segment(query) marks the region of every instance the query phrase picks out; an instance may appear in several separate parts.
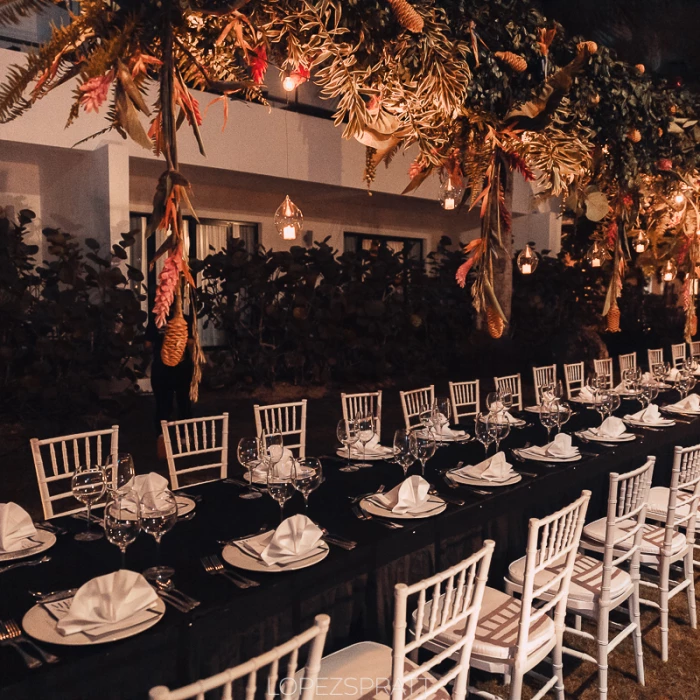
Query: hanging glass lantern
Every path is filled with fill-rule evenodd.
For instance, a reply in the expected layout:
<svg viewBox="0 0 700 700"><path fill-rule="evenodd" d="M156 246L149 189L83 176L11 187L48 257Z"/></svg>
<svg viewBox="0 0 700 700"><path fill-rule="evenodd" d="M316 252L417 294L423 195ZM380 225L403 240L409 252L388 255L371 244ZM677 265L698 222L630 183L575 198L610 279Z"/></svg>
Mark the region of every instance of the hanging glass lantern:
<svg viewBox="0 0 700 700"><path fill-rule="evenodd" d="M632 233L636 233L633 238L633 247L636 253L640 254L645 252L648 247L649 243L649 238L643 230L639 229Z"/></svg>
<svg viewBox="0 0 700 700"><path fill-rule="evenodd" d="M529 244L526 244L526 246L519 254L516 261L518 268L523 275L527 275L531 274L536 270L539 260L537 253L531 248Z"/></svg>
<svg viewBox="0 0 700 700"><path fill-rule="evenodd" d="M283 240L294 240L301 234L301 230L303 223L303 215L301 211L292 201L287 195L282 203L275 212L274 224L279 234Z"/></svg>
<svg viewBox="0 0 700 700"><path fill-rule="evenodd" d="M439 199L444 210L454 210L461 199L463 192L463 187L454 184L451 178L447 178L440 188L440 195Z"/></svg>
<svg viewBox="0 0 700 700"><path fill-rule="evenodd" d="M685 206L686 198L684 194L680 190L675 192L672 196L670 200L670 204L673 210L677 211L681 211Z"/></svg>
<svg viewBox="0 0 700 700"><path fill-rule="evenodd" d="M675 279L677 272L677 267L673 260L669 259L664 265L662 269L662 280L665 282L671 282Z"/></svg>
<svg viewBox="0 0 700 700"><path fill-rule="evenodd" d="M290 92L294 90L297 86L296 81L293 76L289 73L284 73L282 76L282 87L286 92Z"/></svg>
<svg viewBox="0 0 700 700"><path fill-rule="evenodd" d="M601 246L599 241L596 240L586 253L586 260L592 268L601 268L607 257L605 249Z"/></svg>

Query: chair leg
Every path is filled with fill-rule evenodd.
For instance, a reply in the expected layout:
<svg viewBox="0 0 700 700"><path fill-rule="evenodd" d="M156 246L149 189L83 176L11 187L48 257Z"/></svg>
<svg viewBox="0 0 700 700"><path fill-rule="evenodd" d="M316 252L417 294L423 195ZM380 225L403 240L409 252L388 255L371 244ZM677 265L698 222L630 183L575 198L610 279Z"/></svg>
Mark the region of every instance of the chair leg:
<svg viewBox="0 0 700 700"><path fill-rule="evenodd" d="M597 639L598 647L597 651L598 661L599 685L599 696L600 700L607 700L608 684L608 655L609 633L609 608L602 606L598 610L597 631Z"/></svg>
<svg viewBox="0 0 700 700"><path fill-rule="evenodd" d="M645 686L643 652L643 646L640 615L639 586L638 582L635 582L634 590L628 601L628 605L630 622L634 622L636 627L633 633L633 641L638 684Z"/></svg>
<svg viewBox="0 0 700 700"><path fill-rule="evenodd" d="M668 661L668 644L669 622L669 589L670 567L668 560L662 556L660 562L660 585L659 589L660 595L660 621L661 643L661 655L663 663Z"/></svg>
<svg viewBox="0 0 700 700"><path fill-rule="evenodd" d="M696 630L697 626L697 618L695 592L694 577L694 567L692 550L686 554L684 561L684 571L685 579L688 580L687 595L690 621L691 627Z"/></svg>
<svg viewBox="0 0 700 700"><path fill-rule="evenodd" d="M511 673L511 679L509 696L509 700L522 700L523 676L522 670L516 666Z"/></svg>
<svg viewBox="0 0 700 700"><path fill-rule="evenodd" d="M557 641L552 653L553 671L557 678L556 686L554 687L557 700L565 700L563 662L563 629L557 631Z"/></svg>

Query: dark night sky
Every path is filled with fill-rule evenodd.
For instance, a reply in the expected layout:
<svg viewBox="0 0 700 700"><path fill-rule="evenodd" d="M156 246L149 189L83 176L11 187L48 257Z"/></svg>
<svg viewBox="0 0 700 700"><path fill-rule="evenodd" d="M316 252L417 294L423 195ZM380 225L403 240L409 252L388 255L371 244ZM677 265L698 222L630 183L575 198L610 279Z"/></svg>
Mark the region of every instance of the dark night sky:
<svg viewBox="0 0 700 700"><path fill-rule="evenodd" d="M561 22L570 34L580 34L616 50L620 58L635 63L644 63L647 69L668 77L680 76L688 83L698 84L700 80L700 0L536 0L545 15Z"/></svg>

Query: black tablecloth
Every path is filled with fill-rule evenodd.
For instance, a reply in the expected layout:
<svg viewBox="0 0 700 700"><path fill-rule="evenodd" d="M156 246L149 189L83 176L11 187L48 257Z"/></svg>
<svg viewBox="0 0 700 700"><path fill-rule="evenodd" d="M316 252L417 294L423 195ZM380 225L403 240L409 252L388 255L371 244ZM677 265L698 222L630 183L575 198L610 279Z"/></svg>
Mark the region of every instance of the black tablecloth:
<svg viewBox="0 0 700 700"><path fill-rule="evenodd" d="M497 542L489 583L500 588L508 562L524 554L528 518L546 515L575 499L584 488L593 491L588 519L604 515L609 472L626 472L642 464L648 454L657 456L654 483L668 484L674 445L688 446L700 441L700 421L679 424L662 432L637 431L638 440L611 448L579 443L586 456L579 462L550 467L536 462L520 463L510 459L516 469L538 474L513 486L494 488L491 496L477 495L470 488L448 489L439 471L462 460L469 464L483 460L483 447L477 443L441 447L428 465L426 477L444 493L465 498L464 507L451 505L438 517L407 522L402 530L390 531L377 522L358 521L352 514L347 497L369 491L384 483L390 489L402 479L400 466L381 462L353 473L341 473L339 459L323 459L326 481L311 497L309 515L333 532L356 540L359 546L351 552L333 547L324 562L296 572L250 575L261 582L260 587L240 591L224 578L207 576L200 564L199 557L220 551L215 540L255 532L262 524L277 525L280 509L268 496L252 501L240 500L238 486L218 482L187 490L203 495L194 520L181 522L163 538L163 561L176 566L176 585L203 603L187 616L168 608L163 620L150 630L124 641L87 648L49 647L63 659L57 664L29 672L11 647L0 647L0 700L146 698L149 687L162 683L173 687L216 672L254 656L311 625L314 616L323 612L332 616L326 653L361 639L390 642L394 585L399 582L411 583L455 563L474 552L487 537ZM69 535L60 537L47 564L0 574L0 619L20 619L33 603L27 590L54 590L77 586L95 576L115 571L119 564L118 549L105 541L78 543ZM127 567L140 571L153 563L156 548L152 539L143 534L127 553ZM523 414L535 425L513 430L503 446L507 450L527 443L544 444L544 429L537 424L537 415ZM597 413L581 408L566 427L568 433L599 421ZM287 504L286 515L304 510L300 495ZM85 524L67 517L58 522L75 532ZM638 410L638 403L625 401L622 408Z"/></svg>

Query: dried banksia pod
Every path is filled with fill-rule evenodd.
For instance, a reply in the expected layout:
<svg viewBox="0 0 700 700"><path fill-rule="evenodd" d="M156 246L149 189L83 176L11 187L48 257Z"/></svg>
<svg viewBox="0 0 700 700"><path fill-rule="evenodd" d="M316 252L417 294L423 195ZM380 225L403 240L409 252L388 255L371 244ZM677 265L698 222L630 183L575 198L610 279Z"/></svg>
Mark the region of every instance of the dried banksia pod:
<svg viewBox="0 0 700 700"><path fill-rule="evenodd" d="M628 139L633 143L639 143L642 139L641 132L637 129L631 129L628 133Z"/></svg>
<svg viewBox="0 0 700 700"><path fill-rule="evenodd" d="M644 64L640 63L638 64L636 64L635 67L639 74L642 75L644 74L646 69L645 68Z"/></svg>
<svg viewBox="0 0 700 700"><path fill-rule="evenodd" d="M389 0L392 9L397 20L403 27L412 32L417 33L422 31L424 26L424 20L407 0Z"/></svg>
<svg viewBox="0 0 700 700"><path fill-rule="evenodd" d="M487 325L490 336L495 339L501 338L505 328L505 324L501 315L494 310L491 306L487 306L486 309Z"/></svg>
<svg viewBox="0 0 700 700"><path fill-rule="evenodd" d="M592 41L584 41L577 44L577 48L582 51L584 48L588 50L589 54L594 55L598 50L598 46L596 42Z"/></svg>
<svg viewBox="0 0 700 700"><path fill-rule="evenodd" d="M171 319L167 322L165 334L161 350L161 358L164 364L172 367L178 365L182 360L187 346L188 336L188 325L183 316L180 296L178 295L176 299L176 304L174 313Z"/></svg>
<svg viewBox="0 0 700 700"><path fill-rule="evenodd" d="M508 51L503 52L499 51L494 54L496 58L500 59L516 72L521 73L527 69L527 63L524 58L512 52Z"/></svg>
<svg viewBox="0 0 700 700"><path fill-rule="evenodd" d="M619 308L616 303L609 309L607 316L607 332L620 332L620 312Z"/></svg>
<svg viewBox="0 0 700 700"><path fill-rule="evenodd" d="M363 176L363 179L366 183L368 188L370 188L376 176L376 165L374 159L374 157L377 151L375 147L367 146L366 149L366 157L365 168Z"/></svg>

